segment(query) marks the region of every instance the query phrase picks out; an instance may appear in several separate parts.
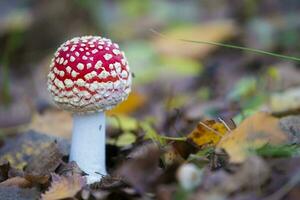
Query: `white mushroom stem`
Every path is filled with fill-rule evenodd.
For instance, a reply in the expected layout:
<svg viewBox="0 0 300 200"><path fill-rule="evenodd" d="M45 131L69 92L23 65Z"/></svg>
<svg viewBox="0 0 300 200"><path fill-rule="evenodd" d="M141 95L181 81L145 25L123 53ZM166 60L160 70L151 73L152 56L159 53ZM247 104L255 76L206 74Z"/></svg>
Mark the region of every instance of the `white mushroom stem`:
<svg viewBox="0 0 300 200"><path fill-rule="evenodd" d="M72 137L70 157L70 161L76 161L77 165L87 174L87 183L90 184L101 180L102 176L106 175L105 154L105 116L104 112L90 114L80 115L74 114L73 119L73 133Z"/></svg>

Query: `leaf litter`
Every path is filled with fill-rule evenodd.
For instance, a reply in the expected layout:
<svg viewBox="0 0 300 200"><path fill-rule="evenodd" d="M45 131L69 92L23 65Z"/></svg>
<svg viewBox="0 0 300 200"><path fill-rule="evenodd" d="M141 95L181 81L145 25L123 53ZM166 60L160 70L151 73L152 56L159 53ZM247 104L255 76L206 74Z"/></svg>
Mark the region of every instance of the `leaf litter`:
<svg viewBox="0 0 300 200"><path fill-rule="evenodd" d="M180 37L189 40L208 40L212 42L225 42L230 45L250 38L243 38L253 33L244 33L239 31L239 24L232 20L217 20L195 25L181 26L168 28L162 32L168 39L157 37L149 41L136 42L127 48L133 50L133 68L137 77L134 81L139 84L126 102L109 112L107 134L107 163L109 175L93 185L86 185L84 177L85 173L73 162L68 163L69 141L61 138L70 138L71 130L71 115L55 109L45 100L46 106L33 112L33 119L28 124L28 108L20 118L13 112L15 124L27 124L27 129L17 127L12 135L3 134L1 129L0 156L0 199L130 199L157 199L161 200L182 199L260 199L264 200L279 199L299 199L299 189L299 159L299 126L300 122L298 97L299 89L299 67L293 63L276 63L272 60L239 52L233 52L213 46L186 43L171 39ZM274 45L285 51L293 51L279 41ZM44 78L42 71L36 78L36 88ZM8 119L6 114L1 116L2 123L7 124ZM273 27L276 23L265 20L262 22ZM273 50L274 43L262 44ZM250 31L258 27L251 23ZM223 119L232 119L236 123L229 122ZM45 59L37 65L45 65ZM33 96L42 96L32 91ZM126 23L120 27L131 27ZM134 50L134 44L140 47ZM223 12L230 12L227 8Z"/></svg>

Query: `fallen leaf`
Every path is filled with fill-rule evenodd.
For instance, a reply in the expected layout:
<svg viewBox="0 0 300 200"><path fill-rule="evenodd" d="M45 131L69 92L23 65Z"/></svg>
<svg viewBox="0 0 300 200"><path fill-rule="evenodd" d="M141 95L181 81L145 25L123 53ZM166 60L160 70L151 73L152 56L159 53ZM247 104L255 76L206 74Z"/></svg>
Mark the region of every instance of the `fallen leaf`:
<svg viewBox="0 0 300 200"><path fill-rule="evenodd" d="M287 135L281 129L279 123L279 119L276 118L266 113L262 112L259 112L247 118L234 130L229 134L223 137L217 145L217 148L223 148L229 155L231 162L243 162L249 154L249 149L255 149L261 147L266 144L280 144L284 143L288 141Z"/></svg>
<svg viewBox="0 0 300 200"><path fill-rule="evenodd" d="M54 172L62 162L62 159L63 155L60 151L56 142L52 142L49 146L45 148L37 155L30 160L25 170L25 178L30 181L33 182L37 182L43 184L47 182L48 178L49 176L50 178L50 173Z"/></svg>
<svg viewBox="0 0 300 200"><path fill-rule="evenodd" d="M207 120L203 122L199 122L197 126L187 137L187 138L195 144L200 147L204 147L208 145L210 146L214 146L220 141L222 137L228 133L228 129L227 128L223 123L215 121L216 120Z"/></svg>
<svg viewBox="0 0 300 200"><path fill-rule="evenodd" d="M14 177L10 178L0 183L0 187L7 186L17 186L22 188L26 188L31 186L31 183L29 181L22 177Z"/></svg>
<svg viewBox="0 0 300 200"><path fill-rule="evenodd" d="M132 92L131 92L126 100L111 110L107 111L106 113L109 115L126 114L127 114L131 113L135 111L146 103L146 97L142 94L140 92L134 91Z"/></svg>
<svg viewBox="0 0 300 200"><path fill-rule="evenodd" d="M48 136L49 135L42 134L32 131L27 131L29 132L22 133L6 139L4 145L0 149L0 164L9 162L12 168L15 168L21 170L25 167L32 158L38 155L46 148L52 143L56 140L60 151L65 155L69 152L69 143L65 140L60 138Z"/></svg>
<svg viewBox="0 0 300 200"><path fill-rule="evenodd" d="M49 109L42 112L44 113L38 114L40 113L35 113L32 119L32 121L28 128L35 131L44 133L49 135L61 137L65 138L69 138L71 137L72 129L72 117L70 113L61 110L53 109Z"/></svg>
<svg viewBox="0 0 300 200"><path fill-rule="evenodd" d="M68 177L63 176L59 176L55 174L52 174L52 182L50 187L49 190L42 194L41 197L42 200L55 200L60 199L71 198L75 196L82 188L82 187L86 185L86 181L85 178L79 175L68 176Z"/></svg>
<svg viewBox="0 0 300 200"><path fill-rule="evenodd" d="M214 21L193 26L189 26L179 27L174 29L163 33L166 37L161 37L155 38L154 42L156 47L158 51L168 56L181 57L190 57L203 58L209 53L216 48L216 46L210 45L206 45L192 44L183 42L175 39L188 39L197 41L198 40L216 42L221 42L230 38L231 38L237 34L237 28L232 21L228 20Z"/></svg>

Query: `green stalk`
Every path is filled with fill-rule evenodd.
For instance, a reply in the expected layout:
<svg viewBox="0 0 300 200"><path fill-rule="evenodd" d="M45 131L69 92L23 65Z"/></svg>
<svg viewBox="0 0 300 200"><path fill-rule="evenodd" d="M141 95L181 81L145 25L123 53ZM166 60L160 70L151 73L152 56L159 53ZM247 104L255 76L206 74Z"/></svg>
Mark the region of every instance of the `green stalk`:
<svg viewBox="0 0 300 200"><path fill-rule="evenodd" d="M228 44L221 43L215 42L201 41L197 41L185 39L179 39L180 41L194 43L205 44L212 45L229 48L234 49L236 49L244 51L252 52L254 53L266 55L280 58L288 60L298 61L296 62L300 61L300 58L292 56L288 56L280 54L270 52L262 50L245 47Z"/></svg>
<svg viewBox="0 0 300 200"><path fill-rule="evenodd" d="M295 61L300 62L300 58L299 57L289 56L271 52L266 51L262 50L245 47L222 43L216 42L202 41L200 40L198 41L186 39L176 38L170 38L173 39L178 40L184 42L195 43L202 44L211 45L228 48L232 49L236 49L244 51L246 51L258 54L266 55L283 59ZM160 33L155 30L151 29L150 31L159 36L167 39L171 39Z"/></svg>
<svg viewBox="0 0 300 200"><path fill-rule="evenodd" d="M160 135L160 137L166 140L179 141L186 141L186 137L171 137Z"/></svg>

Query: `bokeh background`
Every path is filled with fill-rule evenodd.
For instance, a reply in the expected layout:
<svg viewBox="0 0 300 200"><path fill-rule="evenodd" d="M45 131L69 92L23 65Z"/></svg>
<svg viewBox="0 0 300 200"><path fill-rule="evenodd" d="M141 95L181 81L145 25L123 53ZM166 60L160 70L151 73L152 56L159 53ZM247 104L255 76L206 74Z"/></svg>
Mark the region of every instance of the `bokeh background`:
<svg viewBox="0 0 300 200"><path fill-rule="evenodd" d="M133 91L128 100L108 113L110 126L130 130L141 124L146 127L145 122L160 133L172 136L188 133L196 122L203 118L221 116L225 119L233 119L237 123L249 114L259 109L269 109L280 112L299 99L300 72L298 63L261 55L213 46L182 42L177 39L201 40L227 43L295 56L299 55L300 35L300 1L296 0L167 0L50 0L0 0L0 132L1 136L33 129L37 131L66 138L70 138L72 123L71 114L56 108L51 101L47 91L46 80L50 61L57 47L65 41L75 36L88 35L99 35L109 38L118 43L128 58L131 69L134 74ZM293 100L278 103L278 96L286 96L279 93L293 88L292 93ZM129 132L119 143L130 143L135 137ZM157 35L153 30L163 34L163 36ZM107 133L114 134L113 130Z"/></svg>

